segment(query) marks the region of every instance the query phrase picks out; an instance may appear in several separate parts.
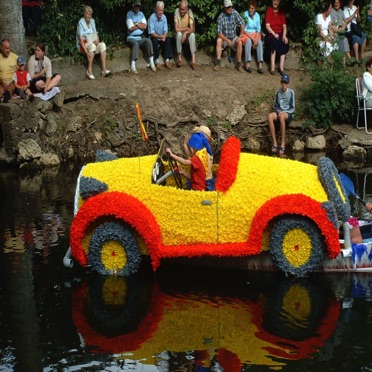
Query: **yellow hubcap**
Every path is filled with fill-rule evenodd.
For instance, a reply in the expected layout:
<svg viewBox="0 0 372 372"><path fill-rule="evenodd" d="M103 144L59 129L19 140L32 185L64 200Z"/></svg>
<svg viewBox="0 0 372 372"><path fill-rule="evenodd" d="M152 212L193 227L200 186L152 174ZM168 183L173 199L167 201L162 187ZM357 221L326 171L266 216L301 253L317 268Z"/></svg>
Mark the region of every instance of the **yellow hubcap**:
<svg viewBox="0 0 372 372"><path fill-rule="evenodd" d="M115 276L111 276L106 278L103 287L103 298L106 305L124 305L126 300L127 292L127 287L125 279L122 277Z"/></svg>
<svg viewBox="0 0 372 372"><path fill-rule="evenodd" d="M312 246L311 241L307 233L301 229L297 228L288 232L285 237L283 243L283 251L284 255L290 264L297 268L301 266L307 262L311 254Z"/></svg>
<svg viewBox="0 0 372 372"><path fill-rule="evenodd" d="M119 242L115 241L108 241L103 244L101 252L101 260L106 270L108 270L114 273L119 271L123 269L126 265L127 259L125 251L123 247Z"/></svg>
<svg viewBox="0 0 372 372"><path fill-rule="evenodd" d="M290 318L290 323L292 324L296 323L297 326L304 324L308 318L311 311L311 302L308 291L303 287L299 285L293 285L286 294L283 300L282 315Z"/></svg>

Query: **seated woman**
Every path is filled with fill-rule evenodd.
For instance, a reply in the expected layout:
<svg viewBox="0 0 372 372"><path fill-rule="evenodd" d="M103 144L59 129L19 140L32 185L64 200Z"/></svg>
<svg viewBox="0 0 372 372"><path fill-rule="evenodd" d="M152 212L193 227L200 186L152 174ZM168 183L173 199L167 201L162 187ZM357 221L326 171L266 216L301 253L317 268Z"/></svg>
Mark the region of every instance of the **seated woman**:
<svg viewBox="0 0 372 372"><path fill-rule="evenodd" d="M245 68L248 73L253 72L250 66L251 58L251 49L256 50L257 54L258 69L258 73L263 74L262 66L263 60L263 46L261 38L261 23L259 14L256 12L257 6L257 2L254 0L250 0L248 3L248 11L244 11L243 18L245 22L244 34L246 38L244 46L245 54Z"/></svg>
<svg viewBox="0 0 372 372"><path fill-rule="evenodd" d="M366 66L366 70L363 74L362 79L363 92L362 93L364 98L365 96L366 100L366 105L368 108L372 108L372 58L370 58L366 63L365 68Z"/></svg>
<svg viewBox="0 0 372 372"><path fill-rule="evenodd" d="M27 67L29 74L31 78L30 89L32 93L45 93L49 91L60 83L61 79L61 74L52 74L52 65L50 60L45 54L45 43L37 43L34 54L28 61Z"/></svg>
<svg viewBox="0 0 372 372"><path fill-rule="evenodd" d="M101 64L101 75L106 76L110 74L110 70L106 70L106 46L104 42L100 42L97 32L95 22L92 17L93 11L90 6L85 6L84 11L84 15L78 23L77 30L77 47L81 53L85 54L87 58L88 63L88 67L86 73L86 77L91 80L94 80L95 78L92 71L92 67L93 61L95 54L100 54ZM90 40L90 36L95 36L95 40Z"/></svg>
<svg viewBox="0 0 372 372"><path fill-rule="evenodd" d="M322 13L318 14L315 21L318 29L318 33L321 39L320 44L319 43L323 56L327 59L333 51L338 49L338 46L335 41L330 14L332 9L332 4L331 0L329 0L324 2L324 5Z"/></svg>
<svg viewBox="0 0 372 372"><path fill-rule="evenodd" d="M284 64L286 56L289 50L289 47L287 35L287 31L286 18L283 12L279 10L280 0L272 0L272 7L268 7L265 17L265 24L267 32L265 39L265 50L270 51L270 72L273 76L275 73L275 62L277 57L279 57L279 70L282 75L284 71Z"/></svg>
<svg viewBox="0 0 372 372"><path fill-rule="evenodd" d="M352 24L359 25L361 21L361 17L360 12L358 7L354 5L354 0L348 0L346 5L343 10L346 24L347 24L346 29L347 31L346 35L349 39L351 45L352 45L356 61L359 62L359 50L360 52L360 59L364 59L364 53L366 46L366 34L362 32L356 33Z"/></svg>
<svg viewBox="0 0 372 372"><path fill-rule="evenodd" d="M351 59L350 53L350 49L348 40L345 35L346 29L346 23L344 14L341 8L341 0L332 0L332 9L330 14L331 18L332 26L332 30L334 34L335 40L338 46L338 51L344 53L343 60L345 66L346 58Z"/></svg>

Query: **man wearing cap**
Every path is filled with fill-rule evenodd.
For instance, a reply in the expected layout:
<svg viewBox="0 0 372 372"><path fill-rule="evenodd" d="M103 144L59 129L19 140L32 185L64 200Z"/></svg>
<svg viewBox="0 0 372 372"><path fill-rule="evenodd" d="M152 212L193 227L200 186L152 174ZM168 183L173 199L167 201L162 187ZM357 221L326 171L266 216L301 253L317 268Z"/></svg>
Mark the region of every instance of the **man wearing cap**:
<svg viewBox="0 0 372 372"><path fill-rule="evenodd" d="M7 103L11 97L11 95L14 90L13 75L17 68L17 60L18 56L11 51L11 45L9 39L6 38L1 41L0 46L0 99L3 98L3 103Z"/></svg>
<svg viewBox="0 0 372 372"><path fill-rule="evenodd" d="M273 143L271 150L273 154L276 154L278 150L278 146L276 137L275 126L275 122L279 122L280 127L281 143L279 150L279 155L283 156L285 152L285 132L286 126L290 123L293 118L295 110L295 94L293 90L287 87L290 80L288 74L283 73L281 77L281 88L277 90L274 100L274 111L268 115L269 128Z"/></svg>
<svg viewBox="0 0 372 372"><path fill-rule="evenodd" d="M149 59L150 65L151 70L156 71L153 54L153 48L152 43L150 39L145 37L145 31L147 27L147 22L143 12L140 11L141 1L139 0L134 0L132 8L127 14L126 23L128 29L127 44L132 48L131 55L131 71L137 75L136 62L138 58L139 47L145 53Z"/></svg>
<svg viewBox="0 0 372 372"><path fill-rule="evenodd" d="M170 39L168 35L168 25L166 16L164 14L164 1L157 1L156 6L155 12L151 15L148 22L149 26L149 31L150 37L153 47L155 63L158 70L161 70L161 66L158 59L159 55L159 48L162 47L164 55L165 63L165 67L169 69L172 68L170 61L172 58L172 49Z"/></svg>
<svg viewBox="0 0 372 372"><path fill-rule="evenodd" d="M217 31L216 52L216 56L217 60L213 70L217 71L220 69L222 52L226 47L230 47L232 50L236 51L236 58L237 62L236 69L240 72L244 72L244 71L241 65L242 53L242 36L244 32L244 22L241 16L236 10L232 8L233 5L231 0L224 0L224 9L219 16L217 20ZM237 34L237 28L239 28L238 37Z"/></svg>
<svg viewBox="0 0 372 372"><path fill-rule="evenodd" d="M195 56L196 52L195 29L194 17L193 13L191 9L189 9L187 0L182 0L178 8L176 8L174 15L174 21L176 36L177 60L177 67L182 67L182 60L181 56L182 50L182 44L188 41L190 49L192 61L191 62L191 67L194 71L196 69Z"/></svg>

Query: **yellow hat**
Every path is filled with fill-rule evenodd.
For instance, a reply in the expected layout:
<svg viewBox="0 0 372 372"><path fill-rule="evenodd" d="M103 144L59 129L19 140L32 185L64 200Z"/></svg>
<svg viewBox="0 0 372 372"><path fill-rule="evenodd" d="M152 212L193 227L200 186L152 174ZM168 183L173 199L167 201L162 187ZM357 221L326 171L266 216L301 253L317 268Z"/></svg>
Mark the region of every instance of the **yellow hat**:
<svg viewBox="0 0 372 372"><path fill-rule="evenodd" d="M197 133L199 132L203 133L208 137L206 138L210 141L212 140L211 133L210 129L206 126L202 126L204 125L197 127L196 126L193 130L193 133Z"/></svg>

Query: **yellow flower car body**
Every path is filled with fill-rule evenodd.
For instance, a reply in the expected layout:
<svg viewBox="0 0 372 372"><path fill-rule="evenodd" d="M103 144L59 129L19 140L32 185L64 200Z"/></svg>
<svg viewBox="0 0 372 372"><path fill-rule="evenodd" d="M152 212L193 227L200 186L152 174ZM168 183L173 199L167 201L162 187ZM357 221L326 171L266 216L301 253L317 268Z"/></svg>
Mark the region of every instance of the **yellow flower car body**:
<svg viewBox="0 0 372 372"><path fill-rule="evenodd" d="M312 226L303 229L303 224L313 224L319 233L319 244L323 245L322 252L317 253L317 261L324 249L332 259L341 251L338 239L339 221L345 221L350 213L350 207L344 190L332 162L325 162L325 171L320 172L317 166L290 160L240 152L240 142L232 136L223 147L217 174L215 191L197 191L177 188L171 176L160 184L154 183L155 164L160 161L157 155L120 159L87 164L81 171L76 194L77 213L71 228L71 247L73 255L82 265L90 264L88 258L94 231L105 222L123 223L133 229L137 242L142 239L146 244L154 269L158 268L161 258L207 256L249 256L272 248L271 228L279 221L294 217L298 219L283 236L282 257L286 262L284 271L299 275L304 274L303 270L314 269L306 266L313 252ZM130 261L126 248L118 248L117 238L110 238L109 230L115 231L115 224L101 229L105 237L99 240L96 257L109 272L118 273ZM122 246L127 244L119 239ZM113 236L121 234L112 232Z"/></svg>

